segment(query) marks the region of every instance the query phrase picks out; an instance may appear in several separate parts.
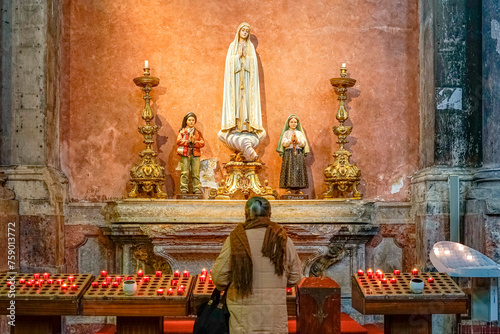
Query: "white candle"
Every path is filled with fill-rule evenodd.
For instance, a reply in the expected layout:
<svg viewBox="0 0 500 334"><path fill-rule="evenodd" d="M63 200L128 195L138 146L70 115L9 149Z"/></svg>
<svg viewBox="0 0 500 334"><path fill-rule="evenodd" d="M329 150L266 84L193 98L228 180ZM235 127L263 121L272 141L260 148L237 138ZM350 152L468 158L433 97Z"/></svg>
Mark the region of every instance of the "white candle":
<svg viewBox="0 0 500 334"><path fill-rule="evenodd" d="M148 68L148 60L145 60L145 61L144 65L145 63L144 67L147 68Z"/></svg>
<svg viewBox="0 0 500 334"><path fill-rule="evenodd" d="M346 68L346 63L342 63L342 68Z"/></svg>

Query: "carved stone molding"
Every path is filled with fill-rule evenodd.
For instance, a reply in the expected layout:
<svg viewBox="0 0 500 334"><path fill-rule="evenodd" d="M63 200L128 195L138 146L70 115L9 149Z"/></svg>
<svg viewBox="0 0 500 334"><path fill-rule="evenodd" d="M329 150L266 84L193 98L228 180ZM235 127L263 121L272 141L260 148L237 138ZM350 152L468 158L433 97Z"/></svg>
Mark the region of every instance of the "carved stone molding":
<svg viewBox="0 0 500 334"><path fill-rule="evenodd" d="M147 266L155 270L160 270L165 273L172 273L172 269L170 264L168 260L163 257L157 255L154 250L154 245L150 244L141 243L133 246L130 249L136 259L142 262Z"/></svg>
<svg viewBox="0 0 500 334"><path fill-rule="evenodd" d="M330 242L326 253L313 260L309 270L309 276L325 276L325 272L332 266L339 262L346 256L347 250L362 244L366 244L373 236L377 234L379 227L374 225L340 225L337 231L331 234Z"/></svg>
<svg viewBox="0 0 500 334"><path fill-rule="evenodd" d="M315 277L324 276L325 271L331 266L338 262L342 260L345 255L345 246L341 244L336 244L332 243L328 249L327 253L316 260L311 266L309 270L309 276Z"/></svg>

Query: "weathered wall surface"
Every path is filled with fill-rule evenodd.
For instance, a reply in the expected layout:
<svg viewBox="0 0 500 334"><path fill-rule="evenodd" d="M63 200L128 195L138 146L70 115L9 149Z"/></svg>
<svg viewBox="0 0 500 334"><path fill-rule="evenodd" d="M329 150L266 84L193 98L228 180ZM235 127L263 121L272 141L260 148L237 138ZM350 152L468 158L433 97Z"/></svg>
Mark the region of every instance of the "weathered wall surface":
<svg viewBox="0 0 500 334"><path fill-rule="evenodd" d="M178 159L175 152L175 138L183 117L190 110L199 116L198 126L207 142L202 159L216 157L219 166L228 161L230 152L216 136L220 126L224 63L227 50L239 23L246 21L252 25L252 39L259 57L261 93L264 126L269 134L257 151L265 165L262 175L274 189L278 187L281 160L275 150L283 123L289 114L296 113L300 116L312 149L307 161L311 187L307 191L313 198L320 197L325 190L322 171L333 161L332 155L337 148L332 130L338 103L329 79L338 75L341 63L346 62L351 76L359 81L349 92L348 105L354 129L347 147L353 154L353 160L362 171L362 190L367 200L409 201L409 177L418 167L418 15L417 2L408 0L392 1L387 0L342 2L333 0L321 2L293 3L284 0L267 3L258 1L236 2L215 1L191 3L187 1L97 1L65 0L64 9L61 124L62 134L62 163L64 171L69 178L72 200L93 200L125 198L129 172L144 145L136 127L144 124L139 114L143 107L142 92L132 82L133 78L141 75L144 60L148 60L153 74L161 79L160 85L152 92L157 124L162 126L158 138L159 157L167 172L168 193L178 192L180 171L176 170ZM219 181L222 175L220 170L215 173Z"/></svg>

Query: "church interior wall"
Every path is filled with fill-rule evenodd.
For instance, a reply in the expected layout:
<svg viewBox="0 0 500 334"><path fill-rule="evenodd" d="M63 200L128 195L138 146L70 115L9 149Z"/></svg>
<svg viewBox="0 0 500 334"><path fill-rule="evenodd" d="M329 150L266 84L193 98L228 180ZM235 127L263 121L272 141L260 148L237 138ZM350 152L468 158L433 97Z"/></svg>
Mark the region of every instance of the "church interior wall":
<svg viewBox="0 0 500 334"><path fill-rule="evenodd" d="M191 111L198 115L198 126L206 139L201 159L216 158L216 180L221 181L223 163L227 162L231 153L216 136L220 126L225 55L239 23L247 20L252 27L252 40L258 52L264 127L269 134L257 151L265 165L262 176L274 188L278 189L281 160L275 150L284 121L292 113L299 114L312 150L306 162L311 186L305 191L313 198L320 198L325 191L323 171L333 160L332 155L338 147L331 127L336 124L337 96L328 80L339 75L340 64L346 61L349 75L359 81L348 93L349 124L354 126L347 148L353 153L352 160L362 171L361 190L368 200L409 201L409 178L418 166L418 69L418 11L416 1L371 1L302 3L300 10L285 0L271 4L215 1L196 3L183 1L138 3L130 1L104 1L96 2L64 1L61 75L62 89L61 114L62 168L69 179L71 199L93 201L124 198L130 170L143 146L137 127L143 124L140 114L143 106L142 91L132 83L132 78L142 75L143 60L149 60L152 75L160 78L160 85L152 91L155 121L161 128L157 137L159 158L167 173L167 192L171 196L178 191L180 174L175 139L184 115Z"/></svg>
<svg viewBox="0 0 500 334"><path fill-rule="evenodd" d="M273 219L285 226L298 246L305 274L318 273L332 277L342 284L345 311L349 311L349 276L358 268L402 269L406 272L415 266L432 270L428 254L434 242L449 239L449 175L461 175L461 204L465 203L473 183L474 168L481 159L480 106L469 101L473 82L460 82L469 102L459 114L452 108L436 112L435 85L448 85L435 78L460 78L448 60L435 72L436 42L446 42L458 47L453 59L463 62L471 48L452 38L457 31L437 28L434 12L439 4L443 19L470 21L463 15L455 18L456 4L408 0L336 1L294 3L284 0L272 2L244 2L134 1L19 0L1 3L5 20L12 19L12 26L2 23L2 124L0 162L0 232L12 221L19 224L20 271L85 272L96 274L105 266L110 272L131 273L140 268L189 269L193 271L210 266L228 232L243 218L243 201L197 205L189 201L125 201L130 171L144 145L136 127L145 124L140 116L143 106L143 93L131 80L142 75L144 60L149 60L152 75L160 78L160 85L152 90L154 122L161 127L154 146L167 173L166 191L171 199L180 189L175 140L184 115L191 111L198 115L198 125L207 143L201 159L216 159L215 179L218 183L231 153L216 136L220 126L225 55L239 23L246 21L252 26L252 39L258 55L264 128L269 134L257 151L265 165L261 175L277 190L281 161L275 149L285 119L292 113L299 114L312 150L306 161L310 186L305 192L313 199L321 198L326 189L323 174L338 146L332 128L339 103L329 78L338 77L341 63L347 63L348 74L358 82L347 93L348 124L354 128L347 147L362 174L360 190L364 195L363 201L294 203L274 202ZM472 222L464 241L498 260L498 240L490 240L496 233L497 212L482 200L462 206L462 213ZM113 319L67 319L67 326L80 329ZM451 130L446 124L454 117L460 117ZM212 205L200 215L191 210ZM476 15L480 5L464 15Z"/></svg>

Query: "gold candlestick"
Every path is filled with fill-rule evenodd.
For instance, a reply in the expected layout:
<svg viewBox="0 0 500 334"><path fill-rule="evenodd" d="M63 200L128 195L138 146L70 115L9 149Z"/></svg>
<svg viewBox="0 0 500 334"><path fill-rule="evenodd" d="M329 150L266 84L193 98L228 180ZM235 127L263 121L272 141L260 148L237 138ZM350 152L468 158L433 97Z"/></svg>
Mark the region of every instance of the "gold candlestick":
<svg viewBox="0 0 500 334"><path fill-rule="evenodd" d="M151 97L149 93L153 88L159 84L160 79L155 77L151 77L149 67L145 67L144 72L142 77L138 77L133 80L136 85L142 88L145 94L143 98L145 101L145 106L142 112L142 117L145 121L147 125L138 127L138 131L144 136L144 142L147 147L138 154L141 158L141 162L133 167L130 172L130 181L132 184L132 189L127 195L132 198L139 197L147 197L147 195L156 193L156 198L166 198L167 194L161 189L165 181L165 172L163 167L156 163L155 159L158 154L151 148L154 142L153 137L157 132L159 128L157 125L150 125L154 116L150 106Z"/></svg>
<svg viewBox="0 0 500 334"><path fill-rule="evenodd" d="M348 118L348 113L345 108L345 104L347 88L355 86L356 80L351 78L346 77L347 68L342 66L340 78L332 78L329 82L336 88L339 93L338 99L340 104L336 117L340 124L339 126L333 126L333 132L338 138L337 142L340 146L338 151L334 155L335 161L324 170L325 180L328 187L327 191L324 195L324 199L343 199L347 198L356 199L361 199L362 195L357 188L360 182L361 172L356 165L350 163L350 157L352 154L343 147L348 142L346 138L351 134L352 126L345 126L344 123ZM352 193L352 197L348 196Z"/></svg>

